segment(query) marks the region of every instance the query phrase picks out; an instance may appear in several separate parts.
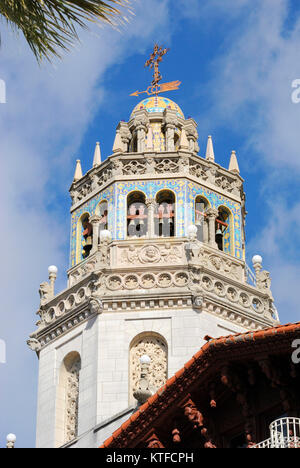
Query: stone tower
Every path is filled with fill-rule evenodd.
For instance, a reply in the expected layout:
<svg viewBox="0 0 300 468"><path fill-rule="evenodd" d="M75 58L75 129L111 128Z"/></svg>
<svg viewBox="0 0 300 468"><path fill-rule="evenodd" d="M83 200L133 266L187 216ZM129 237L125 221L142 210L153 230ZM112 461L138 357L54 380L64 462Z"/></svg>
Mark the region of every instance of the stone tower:
<svg viewBox="0 0 300 468"><path fill-rule="evenodd" d="M197 123L191 118L186 119L178 105L167 98L154 96L144 100L135 107L128 122L119 122L112 154L102 163L100 145L96 146L93 166L84 177L78 160L75 175L70 191L72 200L70 264L67 288L58 294L53 293L57 269L49 267L49 281L41 285L38 327L27 343L39 356L39 379L37 433L37 447L97 447L134 412L137 403L133 395L137 389L140 376L140 357L146 355L150 358L149 379L152 393L160 387L210 338L272 326L279 321L272 299L269 273L262 270L260 256L253 257L255 276L245 263L245 195L235 152L230 157L229 171L219 166L215 161L212 139L208 138L206 157L199 157Z"/></svg>

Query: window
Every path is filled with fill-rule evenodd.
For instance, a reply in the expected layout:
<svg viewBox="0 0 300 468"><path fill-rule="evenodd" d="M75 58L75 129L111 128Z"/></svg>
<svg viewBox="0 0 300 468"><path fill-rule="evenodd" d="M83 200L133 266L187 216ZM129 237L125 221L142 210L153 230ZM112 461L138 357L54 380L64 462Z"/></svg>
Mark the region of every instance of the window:
<svg viewBox="0 0 300 468"><path fill-rule="evenodd" d="M159 193L156 198L157 205L156 209L155 218L155 233L157 237L175 237L175 223L176 219L175 214L175 196L172 191L164 190Z"/></svg>
<svg viewBox="0 0 300 468"><path fill-rule="evenodd" d="M145 237L148 231L148 209L145 203L146 199L145 195L140 192L133 192L128 196L127 209L127 237L136 237L138 238Z"/></svg>

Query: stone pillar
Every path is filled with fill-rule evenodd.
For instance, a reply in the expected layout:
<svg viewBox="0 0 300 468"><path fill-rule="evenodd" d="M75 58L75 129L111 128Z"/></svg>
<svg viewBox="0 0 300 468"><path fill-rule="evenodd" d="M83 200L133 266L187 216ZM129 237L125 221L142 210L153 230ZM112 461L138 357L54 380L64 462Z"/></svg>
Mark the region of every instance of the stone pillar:
<svg viewBox="0 0 300 468"><path fill-rule="evenodd" d="M99 229L101 218L97 215L93 215L90 219L90 221L93 227L93 234L92 247L91 254L95 253L97 251L99 242Z"/></svg>
<svg viewBox="0 0 300 468"><path fill-rule="evenodd" d="M215 224L218 214L218 210L215 208L209 208L206 213L208 218L208 223L209 239L209 243L212 247L217 248L217 245L215 239Z"/></svg>
<svg viewBox="0 0 300 468"><path fill-rule="evenodd" d="M55 283L57 276L57 274L58 270L56 266L52 265L53 266L49 266L48 271L49 275L50 293L53 298L55 295Z"/></svg>
<svg viewBox="0 0 300 468"><path fill-rule="evenodd" d="M175 126L173 125L168 124L165 128L166 128L165 132L166 136L166 151L173 152L175 151Z"/></svg>
<svg viewBox="0 0 300 468"><path fill-rule="evenodd" d="M154 238L155 236L155 216L154 218L155 213L156 201L154 198L148 198L146 201L146 205L148 209L148 237L150 238Z"/></svg>
<svg viewBox="0 0 300 468"><path fill-rule="evenodd" d="M145 144L146 132L147 128L143 125L142 125L137 128L137 151L138 153L142 153L145 152Z"/></svg>
<svg viewBox="0 0 300 468"><path fill-rule="evenodd" d="M203 222L203 241L204 243L208 243L209 241L209 235L208 222L206 218L207 217L204 217Z"/></svg>

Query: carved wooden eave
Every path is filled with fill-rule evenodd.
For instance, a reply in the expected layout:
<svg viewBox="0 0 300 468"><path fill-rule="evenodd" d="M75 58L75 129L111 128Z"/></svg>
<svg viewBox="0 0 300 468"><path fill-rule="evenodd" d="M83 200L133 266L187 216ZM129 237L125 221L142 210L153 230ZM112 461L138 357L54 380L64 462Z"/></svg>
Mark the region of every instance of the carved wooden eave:
<svg viewBox="0 0 300 468"><path fill-rule="evenodd" d="M257 399L258 388L256 384L256 400L253 400L251 379L247 381L243 378L249 376L253 370L260 379L264 373L269 385L276 380L277 394L282 406L286 405L290 407L292 402L286 392L282 393L281 386L287 384L295 390L299 384L299 372L295 371L293 375L288 371L290 358L290 352L293 341L300 336L300 323L274 327L260 331L244 333L212 339L199 350L186 365L167 381L165 385L104 442L101 448L115 449L120 448L145 448L150 435L154 429L157 437L170 449L169 436L184 418L188 420L192 430L198 431L195 438L198 448L202 447L199 441L200 431L204 426L209 429L202 434L207 435L207 447L211 448L211 442L214 436L214 429L210 434L210 428L214 428L216 413L219 409L218 429L221 433L230 428L236 428L236 424L244 424L247 441L251 447L254 430L252 423L252 417L255 410L253 404ZM232 395L236 401L236 410L237 420L230 421L236 416L231 411L229 420L222 412L222 407L226 406L226 395ZM182 426L181 443L186 443L190 434ZM284 361L286 370L285 377L289 380L282 380L279 372ZM267 356L265 362L261 363L263 356ZM284 360L278 365L278 359ZM300 406L297 402L294 410ZM213 405L211 400L212 395L214 399Z"/></svg>

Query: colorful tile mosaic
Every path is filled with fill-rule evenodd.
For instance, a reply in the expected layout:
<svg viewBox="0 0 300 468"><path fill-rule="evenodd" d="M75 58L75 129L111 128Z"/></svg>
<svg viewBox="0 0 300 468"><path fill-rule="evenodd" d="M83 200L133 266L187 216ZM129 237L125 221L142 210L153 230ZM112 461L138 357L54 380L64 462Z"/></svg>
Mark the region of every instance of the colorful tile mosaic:
<svg viewBox="0 0 300 468"><path fill-rule="evenodd" d="M186 235L188 226L195 223L195 202L197 195L206 198L211 207L218 208L222 206L229 212L230 216L229 226L224 236L224 247L226 252L240 259L243 258L241 235L242 227L241 207L239 203L234 202L198 184L181 179L173 179L171 180L137 181L130 181L115 184L85 204L72 214L71 239L71 254L70 263L72 267L82 260L82 238L80 220L83 215L87 213L91 215L95 214L97 207L101 201L107 200L109 213L108 218L108 225L114 239L121 240L126 239L127 232L127 198L130 193L134 191L140 191L144 193L147 198L155 198L160 190L170 190L176 195L176 237L183 237Z"/></svg>
<svg viewBox="0 0 300 468"><path fill-rule="evenodd" d="M189 207L189 224L193 224L195 219L195 212L194 208L195 198L200 195L206 198L211 206L217 209L222 206L230 212L230 220L228 229L225 231L224 240L224 251L240 259L244 258L243 257L241 235L242 225L241 208L240 204L229 200L222 196L206 188L191 182L187 182L187 204Z"/></svg>
<svg viewBox="0 0 300 468"><path fill-rule="evenodd" d="M70 258L70 267L74 266L82 260L83 260L82 253L83 238L82 237L82 227L80 221L84 214L88 214L91 216L97 213L97 207L101 202L106 200L108 203L108 223L109 229L113 233L113 228L115 224L114 215L115 209L115 205L114 186L111 186L110 188L100 193L94 198L72 213L71 222L71 235Z"/></svg>
<svg viewBox="0 0 300 468"><path fill-rule="evenodd" d="M144 109L148 112L151 113L161 112L162 114L166 108L169 108L173 110L176 110L178 116L184 118L184 116L183 112L179 106L173 101L167 98L160 96L153 96L145 99L138 104L137 104L132 113L133 115L136 111Z"/></svg>

